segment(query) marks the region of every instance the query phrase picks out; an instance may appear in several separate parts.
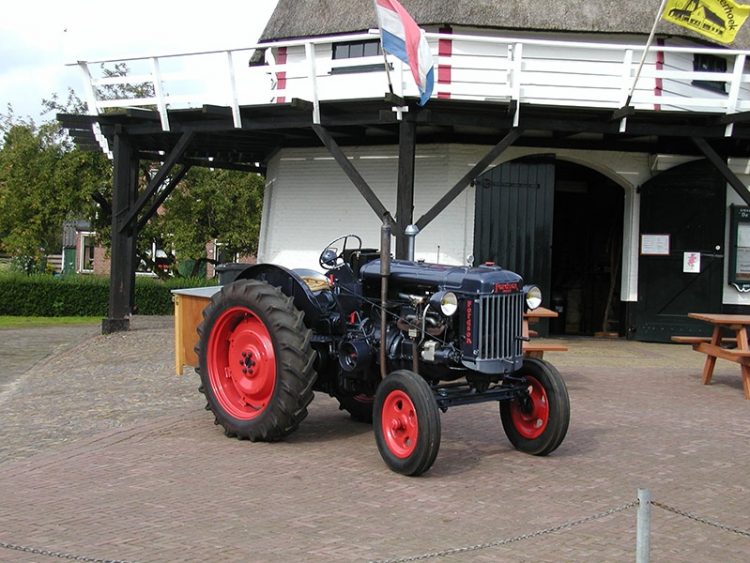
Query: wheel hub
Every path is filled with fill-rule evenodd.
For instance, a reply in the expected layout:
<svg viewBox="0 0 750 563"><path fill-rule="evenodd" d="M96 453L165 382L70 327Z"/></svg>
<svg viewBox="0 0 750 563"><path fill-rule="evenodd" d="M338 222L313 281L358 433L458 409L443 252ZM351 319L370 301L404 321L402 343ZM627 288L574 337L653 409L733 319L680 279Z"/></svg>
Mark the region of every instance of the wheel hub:
<svg viewBox="0 0 750 563"><path fill-rule="evenodd" d="M271 336L262 320L249 309L242 307L233 307L223 312L216 322L210 335L208 349L208 370L212 387L222 407L235 417L242 419L252 419L262 412L269 403L274 392L276 376L276 360Z"/></svg>

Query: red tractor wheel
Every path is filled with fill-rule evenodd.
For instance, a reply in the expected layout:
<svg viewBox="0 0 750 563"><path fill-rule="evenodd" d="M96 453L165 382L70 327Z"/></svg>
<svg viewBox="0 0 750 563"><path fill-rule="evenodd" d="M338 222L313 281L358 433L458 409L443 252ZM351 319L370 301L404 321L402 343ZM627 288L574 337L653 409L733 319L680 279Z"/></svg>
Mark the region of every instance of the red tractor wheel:
<svg viewBox="0 0 750 563"><path fill-rule="evenodd" d="M508 438L515 448L521 451L535 455L547 455L556 449L562 442L567 432L570 415L569 399L565 383L558 371L550 364L542 360L529 358L524 360L522 369L513 376L524 376L527 383L526 395L513 400L500 402L500 411L502 424Z"/></svg>
<svg viewBox="0 0 750 563"><path fill-rule="evenodd" d="M424 473L433 465L439 449L441 429L438 407L430 387L422 377L408 370L398 370L387 376L378 387L375 397L373 422L377 446L384 461L394 471L402 474L415 476Z"/></svg>
<svg viewBox="0 0 750 563"><path fill-rule="evenodd" d="M282 438L295 430L307 413L306 407L313 398L312 386L316 377L313 368L314 353L310 345L310 331L305 328L302 315L279 289L262 282L251 280L242 280L223 287L204 311L204 320L198 328L200 338L196 349L199 359L199 371L209 408L215 414L217 423L223 426L227 435L253 440L274 441Z"/></svg>

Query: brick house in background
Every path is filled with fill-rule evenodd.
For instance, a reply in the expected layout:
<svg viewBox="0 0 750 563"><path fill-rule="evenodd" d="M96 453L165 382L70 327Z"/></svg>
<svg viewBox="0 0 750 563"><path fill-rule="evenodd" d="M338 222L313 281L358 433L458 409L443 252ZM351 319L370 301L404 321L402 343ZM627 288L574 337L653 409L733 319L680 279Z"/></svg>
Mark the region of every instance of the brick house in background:
<svg viewBox="0 0 750 563"><path fill-rule="evenodd" d="M65 221L63 228L62 273L91 274L96 275L109 276L111 264L106 248L96 245L96 234L87 220ZM224 251L221 243L217 240L211 240L206 245L206 256L217 263L234 262L249 264L256 264L256 256L249 256L229 255ZM207 262L205 272L207 278L212 278L216 275L214 263ZM152 253L156 253L157 259L161 255L167 255L153 243ZM142 275L154 275L149 270L142 268L137 272ZM186 276L190 272L183 272Z"/></svg>

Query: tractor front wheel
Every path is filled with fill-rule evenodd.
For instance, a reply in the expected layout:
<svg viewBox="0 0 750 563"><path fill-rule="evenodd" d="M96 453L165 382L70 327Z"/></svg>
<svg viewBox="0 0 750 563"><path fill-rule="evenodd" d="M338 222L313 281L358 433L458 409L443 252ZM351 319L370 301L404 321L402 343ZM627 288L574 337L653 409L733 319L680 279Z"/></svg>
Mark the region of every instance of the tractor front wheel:
<svg viewBox="0 0 750 563"><path fill-rule="evenodd" d="M441 427L438 407L430 387L426 381L416 373L406 370L399 370L391 373L381 382L377 389L374 402L373 423L377 447L385 463L395 472L412 476L420 475L428 470L435 460L440 446Z"/></svg>
<svg viewBox="0 0 750 563"><path fill-rule="evenodd" d="M556 449L562 442L568 429L570 414L569 398L565 382L556 368L544 360L528 358L524 360L522 369L513 376L525 378L527 386L525 394L517 399L500 402L500 414L503 427L508 438L515 448L526 453L541 456L547 455Z"/></svg>

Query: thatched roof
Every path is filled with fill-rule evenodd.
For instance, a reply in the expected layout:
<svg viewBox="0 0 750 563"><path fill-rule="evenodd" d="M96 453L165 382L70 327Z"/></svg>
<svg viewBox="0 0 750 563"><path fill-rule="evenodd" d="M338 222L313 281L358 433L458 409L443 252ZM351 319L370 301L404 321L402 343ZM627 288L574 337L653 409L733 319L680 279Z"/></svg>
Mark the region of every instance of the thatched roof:
<svg viewBox="0 0 750 563"><path fill-rule="evenodd" d="M660 0L595 0L573 2L566 0L400 0L404 6L421 26L455 25L512 30L648 34L653 24ZM373 0L280 0L261 37L261 41L319 36L364 31L377 26ZM698 35L668 22L661 21L656 31L661 35L683 36L707 42ZM733 47L742 49L750 48L750 23L741 30Z"/></svg>

